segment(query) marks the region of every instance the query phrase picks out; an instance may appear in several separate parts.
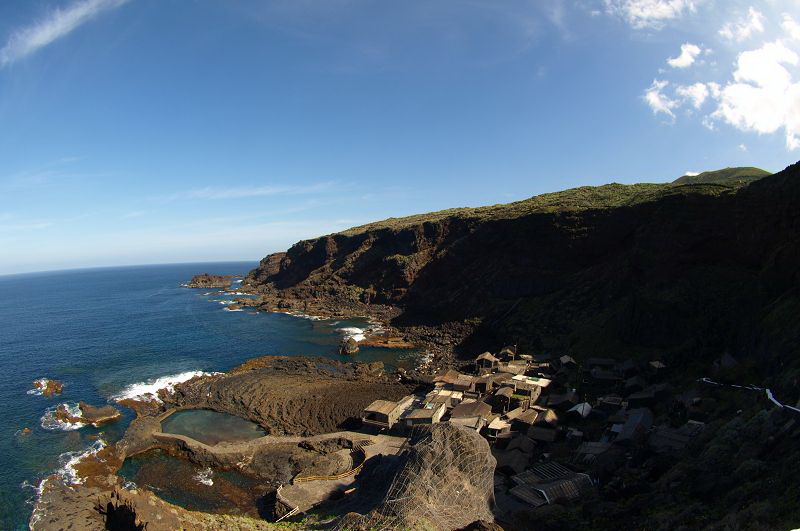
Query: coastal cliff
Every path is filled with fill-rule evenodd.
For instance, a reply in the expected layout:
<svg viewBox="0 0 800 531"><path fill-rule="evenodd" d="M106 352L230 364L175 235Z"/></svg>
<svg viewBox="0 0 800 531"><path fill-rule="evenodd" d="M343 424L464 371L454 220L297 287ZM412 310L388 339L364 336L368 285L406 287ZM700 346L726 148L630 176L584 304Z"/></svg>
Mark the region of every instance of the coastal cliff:
<svg viewBox="0 0 800 531"><path fill-rule="evenodd" d="M392 316L392 324L407 332L462 327L454 349L468 355L482 346L512 341L525 350L573 353L578 356L601 355L642 357L662 356L674 364L705 364L725 354L748 360L758 376L773 377L790 386L784 366L793 364L800 328L793 316L800 308L797 265L800 253L800 164L773 175L722 170L685 184L686 179L667 184L612 185L579 188L535 197L521 202L474 209L457 209L379 222L295 244L288 251L267 256L244 280L245 286L286 307L327 306L367 313L376 308Z"/></svg>

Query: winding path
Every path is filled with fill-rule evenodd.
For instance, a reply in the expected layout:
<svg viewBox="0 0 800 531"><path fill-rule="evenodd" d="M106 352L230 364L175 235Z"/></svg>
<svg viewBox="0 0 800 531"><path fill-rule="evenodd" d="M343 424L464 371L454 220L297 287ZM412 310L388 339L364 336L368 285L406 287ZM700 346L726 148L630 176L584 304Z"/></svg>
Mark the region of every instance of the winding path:
<svg viewBox="0 0 800 531"><path fill-rule="evenodd" d="M751 385L724 384L722 383L716 382L706 377L704 377L697 380L703 383L711 385L756 391L764 391L768 400L769 400L779 408L791 411L800 414L800 409L779 402L774 396L771 390L772 389L759 387Z"/></svg>

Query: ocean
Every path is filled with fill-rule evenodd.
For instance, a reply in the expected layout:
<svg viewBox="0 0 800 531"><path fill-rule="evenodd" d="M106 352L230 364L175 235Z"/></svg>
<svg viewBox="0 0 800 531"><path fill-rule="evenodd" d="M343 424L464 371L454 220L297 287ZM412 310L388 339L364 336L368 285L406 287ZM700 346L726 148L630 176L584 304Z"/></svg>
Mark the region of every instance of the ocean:
<svg viewBox="0 0 800 531"><path fill-rule="evenodd" d="M216 290L187 289L179 286L198 273L244 275L257 264L248 262L229 262L108 268L0 276L0 428L0 531L26 530L37 488L43 478L54 473L69 475L69 460L98 444L97 437L110 444L120 438L134 414L122 407L123 420L97 429L90 426L72 430L54 420L51 413L61 402L75 408L80 400L103 406L115 397L137 395L199 372L226 371L252 357L266 355L319 356L347 360L337 353L343 335L357 336L370 325L364 320L315 320L287 315L225 310L224 301L233 297L215 295ZM354 357L358 361L383 361L390 365L409 363L415 352L365 348ZM56 379L64 384L62 396L46 397L31 392L34 380L42 378Z"/></svg>

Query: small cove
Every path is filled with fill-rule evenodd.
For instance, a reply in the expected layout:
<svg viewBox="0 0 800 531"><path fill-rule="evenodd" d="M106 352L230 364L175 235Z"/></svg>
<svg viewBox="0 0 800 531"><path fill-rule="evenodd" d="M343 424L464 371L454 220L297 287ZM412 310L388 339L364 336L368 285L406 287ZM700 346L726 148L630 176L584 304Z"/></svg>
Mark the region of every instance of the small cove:
<svg viewBox="0 0 800 531"><path fill-rule="evenodd" d="M190 409L176 412L162 421L161 426L162 432L187 436L208 445L214 445L220 442L231 442L252 440L266 435L265 431L256 423L230 414L202 409Z"/></svg>

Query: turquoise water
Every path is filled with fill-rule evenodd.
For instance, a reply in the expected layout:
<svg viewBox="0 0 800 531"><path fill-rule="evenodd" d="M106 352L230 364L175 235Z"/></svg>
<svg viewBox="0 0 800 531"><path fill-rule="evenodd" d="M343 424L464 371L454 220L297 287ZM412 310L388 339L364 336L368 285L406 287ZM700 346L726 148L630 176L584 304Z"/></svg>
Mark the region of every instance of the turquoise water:
<svg viewBox="0 0 800 531"><path fill-rule="evenodd" d="M187 436L209 445L214 445L220 442L230 442L251 440L266 435L265 431L255 423L229 414L199 409L197 410L187 410L176 412L163 421L161 425L162 432Z"/></svg>
<svg viewBox="0 0 800 531"><path fill-rule="evenodd" d="M234 470L225 471L197 465L185 460L170 456L158 450L153 450L126 460L119 472L120 476L129 482L128 486L146 487L164 500L187 509L226 514L246 515L256 517L262 515L264 508L264 495L274 487L266 483L244 475Z"/></svg>
<svg viewBox="0 0 800 531"><path fill-rule="evenodd" d="M74 406L80 399L100 406L116 395L143 388L157 379L197 371L226 371L252 357L264 355L319 356L347 360L336 352L342 336L341 328L366 326L363 321L317 321L278 314L225 311L220 301L232 298L179 287L196 273L245 274L256 263L223 263L115 268L7 276L0 277L0 412L0 530L26 530L35 486L47 475L64 468L65 461L95 444L91 437L100 434L106 442L118 440L133 415L125 409L123 421L98 429L87 427L66 432L48 423L46 411L64 402ZM46 377L64 382L63 396L50 398L28 394L33 380ZM399 357L408 358L414 353L381 349L363 349L354 359L366 361L380 360L391 363ZM31 434L21 433L24 428L30 428Z"/></svg>

